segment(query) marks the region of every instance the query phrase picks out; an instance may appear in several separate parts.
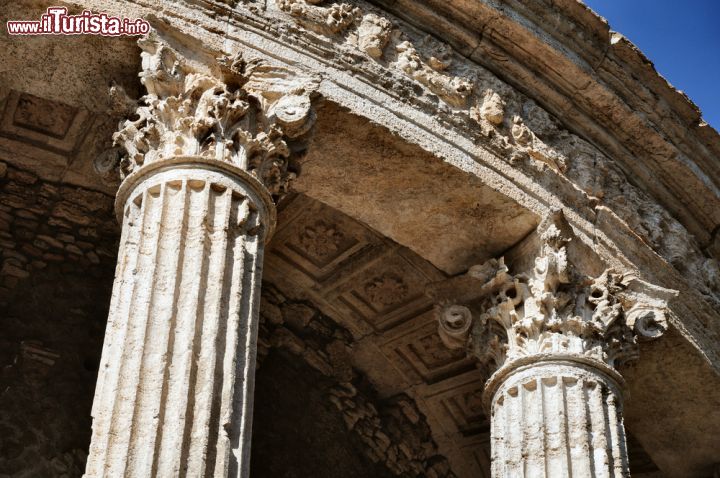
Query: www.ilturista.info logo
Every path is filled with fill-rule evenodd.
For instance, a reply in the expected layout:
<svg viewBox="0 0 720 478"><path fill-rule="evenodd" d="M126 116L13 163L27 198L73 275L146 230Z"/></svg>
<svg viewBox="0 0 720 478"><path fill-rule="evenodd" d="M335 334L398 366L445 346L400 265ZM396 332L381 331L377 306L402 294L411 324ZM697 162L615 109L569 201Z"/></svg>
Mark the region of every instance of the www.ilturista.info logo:
<svg viewBox="0 0 720 478"><path fill-rule="evenodd" d="M78 35L83 34L109 36L136 35L144 35L150 31L150 24L142 19L131 19L114 17L104 13L95 14L87 9L78 15L68 15L66 7L49 7L41 17L39 21L7 21L7 30L10 35Z"/></svg>

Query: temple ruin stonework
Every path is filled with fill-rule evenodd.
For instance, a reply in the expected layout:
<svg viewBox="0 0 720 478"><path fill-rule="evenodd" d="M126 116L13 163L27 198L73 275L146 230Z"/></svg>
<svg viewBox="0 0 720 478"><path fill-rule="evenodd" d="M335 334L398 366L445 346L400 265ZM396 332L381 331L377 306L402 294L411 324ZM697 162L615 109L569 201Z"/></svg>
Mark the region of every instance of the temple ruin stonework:
<svg viewBox="0 0 720 478"><path fill-rule="evenodd" d="M3 2L3 20L37 20L53 6L146 21L151 31L142 35L0 35L0 414L0 477L134 477L293 478L714 477L720 472L720 137L689 99L666 82L639 50L579 1L401 0L68 0Z"/></svg>

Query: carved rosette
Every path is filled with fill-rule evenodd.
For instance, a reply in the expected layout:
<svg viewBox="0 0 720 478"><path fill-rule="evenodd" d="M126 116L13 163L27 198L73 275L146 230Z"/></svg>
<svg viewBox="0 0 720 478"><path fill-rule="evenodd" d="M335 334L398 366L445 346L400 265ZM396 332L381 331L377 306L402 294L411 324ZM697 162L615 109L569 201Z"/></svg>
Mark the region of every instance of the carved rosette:
<svg viewBox="0 0 720 478"><path fill-rule="evenodd" d="M365 292L372 303L385 307L398 303L405 299L408 293L408 287L401 278L390 274L385 274L373 279L365 285Z"/></svg>
<svg viewBox="0 0 720 478"><path fill-rule="evenodd" d="M224 58L219 61L220 78L201 71L168 45L153 35L139 41L142 51L142 70L140 77L148 92L135 112L135 117L124 122L112 139L127 152L120 164L123 178L147 165L163 160L182 156L213 160L229 163L249 173L261 182L275 198L285 193L296 172L293 167L293 156L302 153L305 139L315 120L310 98L317 86L315 79L301 77L285 69L269 66L257 60L246 61L241 54L232 59Z"/></svg>
<svg viewBox="0 0 720 478"><path fill-rule="evenodd" d="M465 348L491 376L485 386L484 401L492 420L492 477L515 476L630 476L622 417L622 379L616 367L638 359L638 341L658 338L667 328L667 301L677 293L644 282L633 276L608 269L596 277L589 277L575 268L569 251L570 241L577 240L560 210L550 214L538 227L539 250L529 270L511 273L500 258L472 268L466 274L432 286L427 292L440 303L436 308L441 339L449 348Z"/></svg>

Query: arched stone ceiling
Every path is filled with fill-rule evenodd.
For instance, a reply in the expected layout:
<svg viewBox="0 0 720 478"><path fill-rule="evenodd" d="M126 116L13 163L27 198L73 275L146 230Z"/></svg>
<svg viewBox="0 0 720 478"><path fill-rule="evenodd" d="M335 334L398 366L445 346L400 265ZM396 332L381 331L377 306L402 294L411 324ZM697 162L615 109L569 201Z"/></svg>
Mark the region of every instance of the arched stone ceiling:
<svg viewBox="0 0 720 478"><path fill-rule="evenodd" d="M465 271L469 265L483 262L502 253L532 231L538 224L537 216L506 196L490 187L480 178L466 174L418 147L400 140L385 129L328 102L319 111L312 148L303 160L301 173L294 187L298 191L320 200L371 226L397 242L405 244L442 271L453 274Z"/></svg>
<svg viewBox="0 0 720 478"><path fill-rule="evenodd" d="M447 276L416 254L339 211L301 194L286 198L281 205L278 230L265 256L264 277L266 282L278 288L286 297L311 303L353 335L350 349L352 366L364 374L381 396L387 398L402 394L410 396L424 415L440 452L449 459L453 470L460 478L489 476L489 424L480 402L486 376L462 350L450 350L440 341L432 303L425 294L427 284L443 280ZM656 472L657 468L640 443L652 438L644 435L647 428L641 419L638 428L643 435L631 440L631 463L635 477ZM628 404L629 431L633 433L637 415L658 416L656 402L667 406L666 398L651 399L645 392L641 398ZM301 330L303 325L300 317L291 324ZM655 386L645 383L642 388L650 390ZM634 380L647 380L644 375ZM512 249L509 258L516 254Z"/></svg>

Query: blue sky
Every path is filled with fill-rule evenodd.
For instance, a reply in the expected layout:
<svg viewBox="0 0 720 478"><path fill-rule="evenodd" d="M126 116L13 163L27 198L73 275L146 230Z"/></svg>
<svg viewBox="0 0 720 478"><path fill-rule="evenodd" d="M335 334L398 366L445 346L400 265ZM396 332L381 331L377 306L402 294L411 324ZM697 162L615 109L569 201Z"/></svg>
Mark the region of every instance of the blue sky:
<svg viewBox="0 0 720 478"><path fill-rule="evenodd" d="M654 64L656 68L672 85L686 93L701 109L704 119L716 129L720 130L720 0L584 0L589 7L608 20L611 29L621 33L641 49Z"/></svg>

